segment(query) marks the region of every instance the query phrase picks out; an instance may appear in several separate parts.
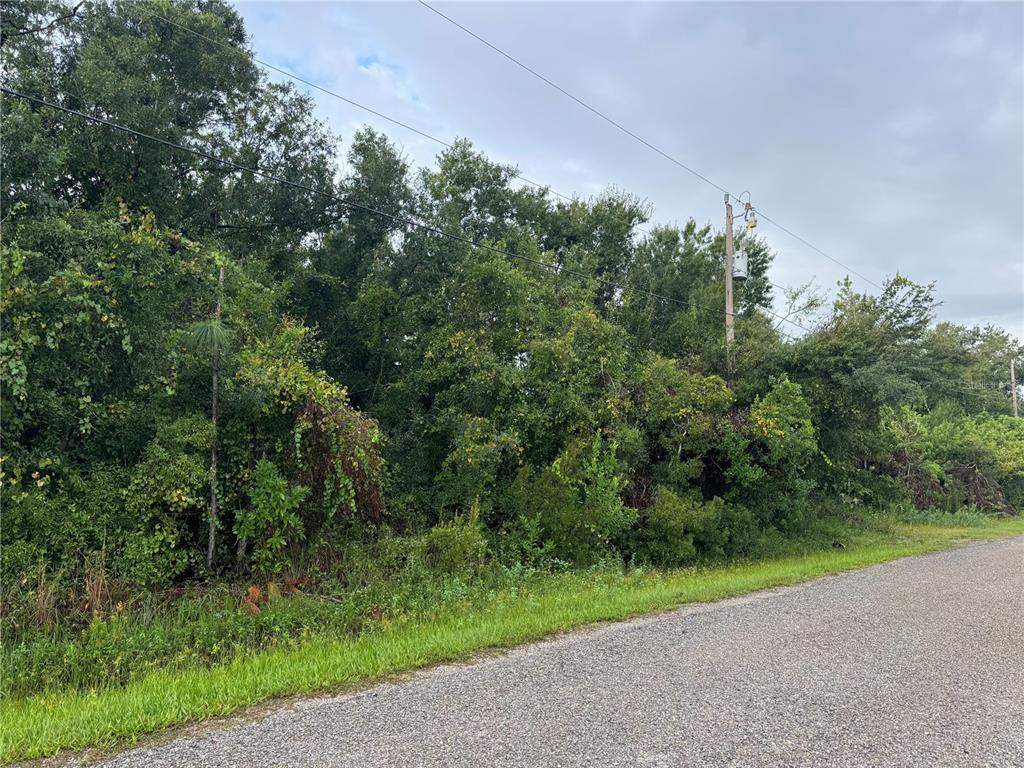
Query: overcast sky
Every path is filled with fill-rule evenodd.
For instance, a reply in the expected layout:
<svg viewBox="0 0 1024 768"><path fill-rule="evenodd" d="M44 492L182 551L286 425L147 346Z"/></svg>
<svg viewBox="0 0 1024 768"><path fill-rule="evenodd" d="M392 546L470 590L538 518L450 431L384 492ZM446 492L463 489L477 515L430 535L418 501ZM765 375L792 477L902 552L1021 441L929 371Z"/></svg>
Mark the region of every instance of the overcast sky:
<svg viewBox="0 0 1024 768"><path fill-rule="evenodd" d="M734 194L749 189L757 208L878 284L897 270L920 282L936 280L941 319L1002 326L1024 338L1024 5L1017 3L437 3L439 9ZM239 3L257 56L445 140L465 136L494 160L516 164L522 174L564 193L591 196L613 185L650 201L654 222L723 222L722 194L599 119L425 8L415 3ZM830 290L846 271L764 221L759 230L777 253L771 279L787 286L813 279ZM320 114L345 141L365 122L388 133L416 164L431 163L438 145L314 90Z"/></svg>

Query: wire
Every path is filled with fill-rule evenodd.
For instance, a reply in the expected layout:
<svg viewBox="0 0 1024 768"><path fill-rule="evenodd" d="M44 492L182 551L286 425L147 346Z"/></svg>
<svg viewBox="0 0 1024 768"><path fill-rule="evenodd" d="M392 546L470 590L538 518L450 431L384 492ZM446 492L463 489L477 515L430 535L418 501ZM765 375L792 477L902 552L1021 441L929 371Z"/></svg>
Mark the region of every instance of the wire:
<svg viewBox="0 0 1024 768"><path fill-rule="evenodd" d="M764 213L759 207L756 212L760 218L771 223L777 228L805 245L839 266L847 270L851 273L870 285L880 290L883 290L883 286L858 272L842 262L836 259L815 245L791 230L787 228Z"/></svg>
<svg viewBox="0 0 1024 768"><path fill-rule="evenodd" d="M679 300L646 291L626 288L607 280L528 257L473 240L406 217L393 215L375 208L302 184L195 149L121 125L112 121L44 100L0 85L0 92L53 109L144 139L204 158L239 171L251 173L259 177L319 195L349 207L365 211L476 247L504 255L511 258L536 264L555 271L594 280L609 287L640 292L662 300L686 305Z"/></svg>
<svg viewBox="0 0 1024 768"><path fill-rule="evenodd" d="M739 200L736 196L720 185L629 129L510 54L490 42L423 0L417 0L421 5L467 34L603 120L680 168L719 191ZM882 286L853 269L774 220L763 214L761 209L757 207L757 213L779 229L871 285L881 290Z"/></svg>
<svg viewBox="0 0 1024 768"><path fill-rule="evenodd" d="M423 0L418 0L421 5L449 22L516 65L561 93L589 111L692 175L720 191L733 197L729 191L712 180L646 140L597 109L506 52L475 33Z"/></svg>
<svg viewBox="0 0 1024 768"><path fill-rule="evenodd" d="M252 61L267 69L313 88L369 113L447 148L452 148L452 143L390 116L282 68L258 58L250 53L222 41L212 38L153 11L147 4L141 3L147 13L181 30L220 47L251 57ZM549 186L530 179L516 172L514 176L522 181L539 189L546 190L565 201L572 201L574 198L561 193Z"/></svg>
<svg viewBox="0 0 1024 768"><path fill-rule="evenodd" d="M254 62L267 69L281 74L297 82L302 83L414 133L447 148L453 147L451 143L336 92L263 60L230 44L215 39L153 11L147 4L142 6L150 16L157 18L174 27L212 44L239 54L250 56ZM540 189L547 190L559 198L571 202L574 198L559 192L550 186L542 184L516 173L515 177ZM809 330L785 317L766 310L775 317L807 332ZM637 225L636 230L650 236L653 232ZM765 280L771 285L785 292L786 288L770 280Z"/></svg>
<svg viewBox="0 0 1024 768"><path fill-rule="evenodd" d="M52 109L76 116L87 121L209 160L239 171L246 172L265 179L316 194L355 209L361 210L456 241L481 249L546 268L558 274L564 273L595 282L618 291L640 294L687 308L691 307L687 302L650 291L623 286L608 280L562 266L535 259L484 243L478 242L464 236L444 231L432 225L403 216L394 215L313 187L286 179L271 173L247 166L134 129L109 120L26 94L1 85L0 92Z"/></svg>
<svg viewBox="0 0 1024 768"><path fill-rule="evenodd" d="M605 279L559 265L546 262L473 240L464 236L444 231L432 225L403 216L398 216L273 174L227 160L197 149L192 148L124 126L115 122L41 99L0 85L0 92L104 126L221 164L232 169L249 173L262 178L325 197L351 208L361 210L459 242L513 259L537 265L559 274L563 273L589 280L618 291L644 295L685 308L691 308L687 302L650 291L627 287ZM802 328L797 324L764 307L766 312ZM793 340L791 335L776 331Z"/></svg>

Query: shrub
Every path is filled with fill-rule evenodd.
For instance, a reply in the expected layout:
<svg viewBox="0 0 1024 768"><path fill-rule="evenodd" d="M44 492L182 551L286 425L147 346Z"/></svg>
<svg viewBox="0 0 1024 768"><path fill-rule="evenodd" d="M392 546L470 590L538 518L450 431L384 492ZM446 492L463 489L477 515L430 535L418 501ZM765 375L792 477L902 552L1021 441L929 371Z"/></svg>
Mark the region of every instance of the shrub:
<svg viewBox="0 0 1024 768"><path fill-rule="evenodd" d="M918 509L941 507L949 513L966 505L976 507L984 511L1012 514L1024 501L1024 430L1019 419L1007 417L968 416L958 411L956 406L944 402L927 415L921 415L908 406L881 409L881 430L887 455L881 466L894 476Z"/></svg>
<svg viewBox="0 0 1024 768"><path fill-rule="evenodd" d="M536 519L542 534L536 537L534 546L558 559L582 565L590 565L609 555L611 542L627 530L636 519L636 511L622 503L621 492L624 485L615 456L615 444L604 444L598 435L591 440L574 440L551 466L538 472L533 467L526 467L519 472L510 494L519 526L530 526L530 519Z"/></svg>
<svg viewBox="0 0 1024 768"><path fill-rule="evenodd" d="M184 550L178 547L178 535L172 530L157 526L151 533L140 532L127 538L123 547L115 561L115 571L127 584L149 590L153 590L167 586L183 574L188 566L188 556Z"/></svg>
<svg viewBox="0 0 1024 768"><path fill-rule="evenodd" d="M437 509L463 509L472 504L482 505L485 519L490 511L489 499L495 495L503 469L512 462L518 463L518 444L514 434L508 431L498 431L491 420L465 414L452 424L451 449L443 461L441 470L434 479L433 495Z"/></svg>
<svg viewBox="0 0 1024 768"><path fill-rule="evenodd" d="M722 503L721 513L716 530L717 539L715 547L706 550L710 553L727 556L737 556L748 555L754 548L759 537L759 532L755 517L749 508L736 503ZM704 540L700 540L701 545L705 545Z"/></svg>
<svg viewBox="0 0 1024 768"><path fill-rule="evenodd" d="M311 370L302 359L303 345L308 343L309 329L286 320L268 342L257 342L242 351L236 380L252 385L268 397L267 409L292 419L291 441L284 465L289 475L308 489L308 499L301 512L307 537L313 538L334 525L340 516L355 516L378 523L385 512L381 484L384 468L380 451L383 437L376 421L350 406L347 389L322 371Z"/></svg>
<svg viewBox="0 0 1024 768"><path fill-rule="evenodd" d="M510 492L513 506L519 526L528 526L531 519L536 521L533 546L544 546L558 558L572 562L594 562L604 553L606 542L593 527L586 524L585 513L573 489L548 467L539 471L532 467L524 467L518 474Z"/></svg>
<svg viewBox="0 0 1024 768"><path fill-rule="evenodd" d="M636 554L644 561L663 566L677 566L692 561L696 554L693 531L699 522L699 506L687 499L662 486L656 490L652 506L647 510Z"/></svg>
<svg viewBox="0 0 1024 768"><path fill-rule="evenodd" d="M773 380L771 390L763 397L757 397L751 407L747 418L735 427L730 426L723 434L722 449L728 469L725 475L729 487L725 495L729 501L750 508L763 528L773 527L795 533L804 530L809 523L812 510L809 498L816 485L808 475L808 466L818 452L815 427L812 422L810 408L799 385L784 377Z"/></svg>
<svg viewBox="0 0 1024 768"><path fill-rule="evenodd" d="M419 554L423 564L431 571L448 576L467 576L477 571L483 563L488 544L479 524L479 504L474 504L468 516L435 526L420 541Z"/></svg>
<svg viewBox="0 0 1024 768"><path fill-rule="evenodd" d="M213 427L205 417L197 415L178 419L160 425L155 436L146 447L142 461L133 468L125 499L125 509L133 523L121 530L124 540L123 551L115 558L120 573L131 585L154 589L167 585L184 573L189 563L185 550L190 540L190 526L205 518L208 509L206 496L209 481L208 458L214 435Z"/></svg>
<svg viewBox="0 0 1024 768"><path fill-rule="evenodd" d="M752 439L760 444L763 462L770 466L786 465L798 470L806 466L817 450L817 445L810 407L804 398L800 385L783 377L773 381L771 390L763 397L758 396L750 409L750 428Z"/></svg>
<svg viewBox="0 0 1024 768"><path fill-rule="evenodd" d="M748 551L756 538L756 528L751 512L742 506L730 505L717 496L706 503L694 493L680 495L662 485L656 489L653 504L645 513L637 534L635 554L640 560L663 566L678 566L690 563L702 556L718 556L738 554Z"/></svg>
<svg viewBox="0 0 1024 768"><path fill-rule="evenodd" d="M540 511L520 511L512 520L502 527L500 534L500 553L504 562L511 564L522 564L532 567L539 566L552 558L554 550L554 543L545 537Z"/></svg>
<svg viewBox="0 0 1024 768"><path fill-rule="evenodd" d="M253 475L253 485L249 492L250 508L236 514L235 533L240 539L252 543L250 562L255 570L266 575L280 572L284 564L284 549L302 539L304 532L303 522L296 511L308 492L307 487L290 485L273 462L262 460L257 463Z"/></svg>
<svg viewBox="0 0 1024 768"><path fill-rule="evenodd" d="M126 511L125 491L128 475L124 469L99 465L86 472L46 459L23 462L7 475L2 499L3 519L3 551L18 541L30 544L44 561L63 570L73 577L78 575L89 552L105 547L117 549L128 533L136 530L138 517ZM7 552L0 554L0 562L5 562Z"/></svg>

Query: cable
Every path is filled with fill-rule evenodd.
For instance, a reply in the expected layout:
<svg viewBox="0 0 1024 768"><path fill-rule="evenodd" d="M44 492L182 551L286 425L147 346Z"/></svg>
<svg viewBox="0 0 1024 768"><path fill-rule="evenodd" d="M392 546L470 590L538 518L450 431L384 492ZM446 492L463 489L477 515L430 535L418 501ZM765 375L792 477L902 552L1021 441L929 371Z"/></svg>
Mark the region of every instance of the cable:
<svg viewBox="0 0 1024 768"><path fill-rule="evenodd" d="M677 299L641 289L629 288L595 276L518 254L445 231L431 225L402 216L397 216L351 200L253 168L192 148L133 129L103 118L41 99L0 85L0 92L52 109L67 113L93 123L98 124L224 165L235 170L251 173L256 176L328 198L349 207L366 211L385 218L430 232L468 245L541 266L560 274L564 273L595 281L607 287L647 295L657 299L688 307L687 303Z"/></svg>
<svg viewBox="0 0 1024 768"><path fill-rule="evenodd" d="M260 59L249 53L227 43L212 38L151 10L147 4L143 3L143 7L147 13L181 30L220 47L251 57L252 61L267 69L271 70L340 100L447 148L451 148L454 144L374 109L282 68ZM525 177L517 172L513 175L522 181L539 189L546 190L565 201L572 201L574 198L561 193L549 186Z"/></svg>
<svg viewBox="0 0 1024 768"><path fill-rule="evenodd" d="M616 121L522 62L478 35L432 6L423 0L418 0L421 5L449 22L480 42L594 114L679 167L723 193L733 195L727 190L704 175L680 161L636 134Z"/></svg>
<svg viewBox="0 0 1024 768"><path fill-rule="evenodd" d="M435 227L403 216L397 216L351 200L253 168L224 159L200 150L184 146L119 124L112 121L44 100L0 85L0 92L53 109L64 112L95 123L216 162L236 170L251 173L259 177L319 195L353 208L359 209L476 247L504 255L514 259L530 262L556 271L594 280L607 286L625 290L633 290L585 273L551 264L475 241L463 236L446 232ZM679 300L646 291L638 291L656 298L685 305Z"/></svg>
<svg viewBox="0 0 1024 768"><path fill-rule="evenodd" d="M627 287L599 277L558 265L535 259L484 243L477 242L464 236L444 231L432 225L403 216L399 216L302 184L192 148L133 129L115 122L41 99L0 85L0 92L104 126L221 164L232 169L249 173L262 178L325 197L349 207L361 210L459 242L513 259L543 267L557 274L563 273L589 280L618 291L644 295L685 308L691 308L687 302L645 290ZM785 319L765 307L766 312ZM787 333L778 332L792 339Z"/></svg>
<svg viewBox="0 0 1024 768"><path fill-rule="evenodd" d="M635 133L599 110L500 48L490 42L423 0L417 0L421 5L513 63L627 135L700 180L719 191L737 199L732 193L712 180ZM767 216L758 208L756 213L779 229L876 288L883 288L878 284L828 254L802 237Z"/></svg>
<svg viewBox="0 0 1024 768"><path fill-rule="evenodd" d="M818 253L839 266L847 270L851 273L870 285L880 290L884 290L882 286L874 281L841 262L799 235L768 216L759 207L756 212L760 218L771 223L777 228Z"/></svg>
<svg viewBox="0 0 1024 768"><path fill-rule="evenodd" d="M254 62L265 68L281 74L297 82L302 83L405 129L447 148L453 147L451 143L347 97L254 56L249 53L229 44L212 38L164 16L154 11L147 5L143 5L146 12L172 26L203 40L233 52L250 56ZM574 198L559 192L550 186L539 183L516 173L515 177L537 188L547 190L557 197L571 202ZM778 315L771 314L808 332L806 328ZM652 231L637 225L636 230L650 236ZM765 280L771 285L784 291L784 287L770 280Z"/></svg>

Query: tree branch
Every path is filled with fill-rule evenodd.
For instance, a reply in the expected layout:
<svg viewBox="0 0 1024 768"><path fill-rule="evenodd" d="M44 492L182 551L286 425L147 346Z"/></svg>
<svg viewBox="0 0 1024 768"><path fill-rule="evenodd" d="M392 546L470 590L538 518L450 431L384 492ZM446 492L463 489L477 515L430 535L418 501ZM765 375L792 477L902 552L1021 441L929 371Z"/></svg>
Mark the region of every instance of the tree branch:
<svg viewBox="0 0 1024 768"><path fill-rule="evenodd" d="M8 31L0 30L0 48L9 38L48 31L57 24L75 17L80 9L85 4L85 0L80 0L77 4L72 7L68 13L54 18L49 22L41 26L33 28L17 28L13 31Z"/></svg>

